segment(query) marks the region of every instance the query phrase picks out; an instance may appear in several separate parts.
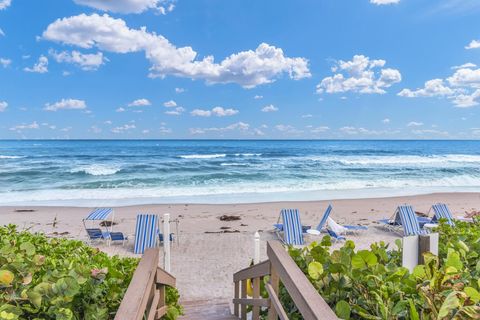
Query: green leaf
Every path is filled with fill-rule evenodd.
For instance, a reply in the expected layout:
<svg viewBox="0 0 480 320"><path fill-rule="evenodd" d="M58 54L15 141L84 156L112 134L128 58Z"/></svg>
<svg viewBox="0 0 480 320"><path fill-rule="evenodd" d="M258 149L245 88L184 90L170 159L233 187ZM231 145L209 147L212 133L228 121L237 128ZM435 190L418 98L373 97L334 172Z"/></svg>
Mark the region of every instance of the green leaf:
<svg viewBox="0 0 480 320"><path fill-rule="evenodd" d="M35 251L36 253L35 247L32 243L28 242L25 242L20 245L20 249L25 251L28 256L31 256L35 254Z"/></svg>
<svg viewBox="0 0 480 320"><path fill-rule="evenodd" d="M342 300L336 303L335 309L336 315L340 318L345 320L349 320L350 318L351 310L350 306L346 301Z"/></svg>
<svg viewBox="0 0 480 320"><path fill-rule="evenodd" d="M420 318L415 306L415 304L412 299L409 299L410 315L410 319L413 320L419 320Z"/></svg>
<svg viewBox="0 0 480 320"><path fill-rule="evenodd" d="M320 278L323 273L323 266L321 263L314 261L308 265L308 273L311 278L315 280L321 279Z"/></svg>
<svg viewBox="0 0 480 320"><path fill-rule="evenodd" d="M462 270L463 268L463 264L461 261L460 256L457 252L453 251L450 251L447 256L447 259L445 265L448 267L453 267L457 269L458 270Z"/></svg>
<svg viewBox="0 0 480 320"><path fill-rule="evenodd" d="M466 287L465 286L464 291L471 300L475 303L476 303L480 302L480 294L475 288L471 287Z"/></svg>
<svg viewBox="0 0 480 320"><path fill-rule="evenodd" d="M367 267L371 267L377 264L378 262L377 257L371 252L367 250L362 250L357 252L352 258L352 268L359 269L363 269Z"/></svg>
<svg viewBox="0 0 480 320"><path fill-rule="evenodd" d="M442 319L448 316L450 312L460 307L460 301L457 295L458 292L454 291L452 291L446 298L441 307L438 314L438 318L436 319Z"/></svg>
<svg viewBox="0 0 480 320"><path fill-rule="evenodd" d="M42 295L39 293L35 291L31 291L27 292L27 294L28 297L30 302L37 308L41 306L42 300Z"/></svg>

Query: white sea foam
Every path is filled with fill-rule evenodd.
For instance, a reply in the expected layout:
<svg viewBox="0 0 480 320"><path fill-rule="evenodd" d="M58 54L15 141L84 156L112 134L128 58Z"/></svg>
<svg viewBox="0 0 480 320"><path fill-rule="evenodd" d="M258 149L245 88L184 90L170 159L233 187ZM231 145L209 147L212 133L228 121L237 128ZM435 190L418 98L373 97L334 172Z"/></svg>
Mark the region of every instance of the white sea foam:
<svg viewBox="0 0 480 320"><path fill-rule="evenodd" d="M89 165L77 167L71 170L70 172L73 173L83 172L90 175L97 176L112 175L120 171L121 169L120 167L111 165L95 164L91 164L93 165Z"/></svg>
<svg viewBox="0 0 480 320"><path fill-rule="evenodd" d="M238 157L251 157L260 156L263 154L261 153L236 153L235 156Z"/></svg>
<svg viewBox="0 0 480 320"><path fill-rule="evenodd" d="M0 159L18 159L26 157L24 156L12 156L4 155L0 155Z"/></svg>
<svg viewBox="0 0 480 320"><path fill-rule="evenodd" d="M207 159L218 158L222 158L226 157L226 154L193 154L191 155L181 155L178 157L185 159Z"/></svg>
<svg viewBox="0 0 480 320"><path fill-rule="evenodd" d="M308 157L310 160L324 162L337 162L346 165L360 165L364 166L375 165L402 166L402 165L425 166L437 166L463 164L480 164L480 155L447 154L447 155L424 156L412 155L384 156L324 156Z"/></svg>
<svg viewBox="0 0 480 320"><path fill-rule="evenodd" d="M247 163L237 163L231 162L233 163L222 163L219 165L224 166L249 166L249 164Z"/></svg>

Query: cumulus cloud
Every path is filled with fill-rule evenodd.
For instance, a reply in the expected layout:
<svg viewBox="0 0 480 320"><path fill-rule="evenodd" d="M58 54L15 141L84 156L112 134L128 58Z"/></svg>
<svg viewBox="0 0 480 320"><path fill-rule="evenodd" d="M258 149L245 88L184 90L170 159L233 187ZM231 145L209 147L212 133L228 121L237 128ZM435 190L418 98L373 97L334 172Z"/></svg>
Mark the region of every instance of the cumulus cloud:
<svg viewBox="0 0 480 320"><path fill-rule="evenodd" d="M291 125L280 124L273 127L278 131L279 131L283 133L294 134L298 134L304 132L301 130L299 130L295 128L295 127Z"/></svg>
<svg viewBox="0 0 480 320"><path fill-rule="evenodd" d="M450 68L455 70L458 69L469 68L473 68L477 67L477 65L473 63L469 62L470 63L461 64L463 65L455 66L454 66Z"/></svg>
<svg viewBox="0 0 480 320"><path fill-rule="evenodd" d="M150 106L151 104L151 103L148 99L142 98L140 99L135 100L128 104L129 107L135 107Z"/></svg>
<svg viewBox="0 0 480 320"><path fill-rule="evenodd" d="M98 69L107 59L104 57L102 51L95 54L84 54L78 51L74 50L70 52L67 51L57 52L53 50L49 50L49 54L59 63L68 63L73 64L79 67L83 70L88 71L93 71Z"/></svg>
<svg viewBox="0 0 480 320"><path fill-rule="evenodd" d="M209 132L221 132L219 133L237 130L243 132L248 131L250 127L251 126L247 123L242 122L238 122L225 127L220 127L200 128L190 128L190 133L195 135L208 133Z"/></svg>
<svg viewBox="0 0 480 320"><path fill-rule="evenodd" d="M238 110L231 108L215 107L211 110L194 109L190 114L193 116L207 117L214 116L220 117L231 116L238 114L239 112Z"/></svg>
<svg viewBox="0 0 480 320"><path fill-rule="evenodd" d="M48 58L46 57L47 56L41 55L38 60L37 63L36 62L32 68L28 67L24 68L24 71L28 72L37 73L44 73L48 72Z"/></svg>
<svg viewBox="0 0 480 320"><path fill-rule="evenodd" d="M121 107L118 108L114 111L119 112L125 112L126 111L125 108Z"/></svg>
<svg viewBox="0 0 480 320"><path fill-rule="evenodd" d="M168 101L163 104L163 105L168 108L175 107L177 106L177 103L175 101L171 100Z"/></svg>
<svg viewBox="0 0 480 320"><path fill-rule="evenodd" d="M351 61L346 61L340 60L331 68L335 75L324 78L317 86L317 93L333 93L356 92L363 94L385 94L385 89L401 81L401 74L397 69L383 68L386 64L386 60L373 60L363 55L355 55Z"/></svg>
<svg viewBox="0 0 480 320"><path fill-rule="evenodd" d="M175 93L179 94L185 92L185 90L186 89L182 88L177 87L176 89L175 87Z"/></svg>
<svg viewBox="0 0 480 320"><path fill-rule="evenodd" d="M408 123L407 126L408 127L414 127L421 126L425 125L421 122L412 121Z"/></svg>
<svg viewBox="0 0 480 320"><path fill-rule="evenodd" d="M275 112L279 110L279 109L272 104L264 106L261 110L263 112Z"/></svg>
<svg viewBox="0 0 480 320"><path fill-rule="evenodd" d="M0 10L3 10L7 8L11 5L11 0L0 0Z"/></svg>
<svg viewBox="0 0 480 320"><path fill-rule="evenodd" d="M385 5L396 4L400 2L400 0L370 0L370 3L378 5Z"/></svg>
<svg viewBox="0 0 480 320"><path fill-rule="evenodd" d="M339 130L340 132L349 135L361 135L380 136L389 135L398 133L399 131L376 130L372 130L362 127L344 126L346 127L341 127Z"/></svg>
<svg viewBox="0 0 480 320"><path fill-rule="evenodd" d="M422 97L443 97L452 101L455 106L465 108L475 106L480 103L480 68L475 69L476 65L472 63L468 63L461 66L454 67L454 74L445 79L435 79L425 82L424 87L414 90L408 89L404 89L397 94L400 96L411 98Z"/></svg>
<svg viewBox="0 0 480 320"><path fill-rule="evenodd" d="M122 126L118 126L111 129L111 132L116 133L122 133L136 128L136 125L134 124L126 124Z"/></svg>
<svg viewBox="0 0 480 320"><path fill-rule="evenodd" d="M382 120L382 123L386 124L390 123L390 119L388 118L386 118Z"/></svg>
<svg viewBox="0 0 480 320"><path fill-rule="evenodd" d="M327 126L320 126L318 127L311 128L310 132L315 134L319 133L323 133L331 129Z"/></svg>
<svg viewBox="0 0 480 320"><path fill-rule="evenodd" d="M182 114L182 113L186 111L185 108L181 107L177 107L172 110L166 111L165 114L170 115L178 116Z"/></svg>
<svg viewBox="0 0 480 320"><path fill-rule="evenodd" d="M174 7L174 1L170 0L106 0L74 0L74 2L78 4L88 6L100 10L126 14L133 13L138 14L151 9L155 10L162 14L173 11Z"/></svg>
<svg viewBox="0 0 480 320"><path fill-rule="evenodd" d="M467 49L467 50L480 48L480 41L476 40L472 40L466 47L465 45L465 49Z"/></svg>
<svg viewBox="0 0 480 320"><path fill-rule="evenodd" d="M0 58L0 64L3 68L7 68L11 63L12 61L9 59L4 58Z"/></svg>
<svg viewBox="0 0 480 320"><path fill-rule="evenodd" d="M87 108L87 106L84 100L70 99L62 99L62 100L51 104L49 103L45 104L45 106L44 110L47 111L70 110L82 110Z"/></svg>
<svg viewBox="0 0 480 320"><path fill-rule="evenodd" d="M36 121L32 122L34 123L28 124L23 124L12 127L8 130L15 131L20 131L24 130L37 129L40 127Z"/></svg>
<svg viewBox="0 0 480 320"><path fill-rule="evenodd" d="M308 61L304 58L294 58L286 57L282 49L263 43L254 50L243 51L229 56L219 63L214 62L214 56L208 56L202 59L198 59L197 54L191 47L183 47L177 48L164 37L153 32L148 32L145 27L138 29L129 28L124 20L113 18L106 14L102 15L94 14L90 15L80 14L80 15L59 19L49 25L43 33L43 39L76 46L87 49L95 47L101 50L120 53L144 52L151 65L149 77L164 77L169 75L194 79L203 80L210 84L217 83L236 83L246 88L252 88L259 85L273 82L282 75L286 74L292 79L297 80L311 76L308 67Z"/></svg>
<svg viewBox="0 0 480 320"><path fill-rule="evenodd" d="M256 100L263 99L263 96L261 95L255 95L254 98Z"/></svg>
<svg viewBox="0 0 480 320"><path fill-rule="evenodd" d="M8 106L8 103L5 101L0 101L0 112L4 112Z"/></svg>

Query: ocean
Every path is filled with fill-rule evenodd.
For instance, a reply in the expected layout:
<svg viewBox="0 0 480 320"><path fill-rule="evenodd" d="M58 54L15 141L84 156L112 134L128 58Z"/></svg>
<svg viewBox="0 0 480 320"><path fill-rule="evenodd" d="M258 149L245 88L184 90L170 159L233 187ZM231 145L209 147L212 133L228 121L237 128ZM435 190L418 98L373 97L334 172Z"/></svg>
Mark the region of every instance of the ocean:
<svg viewBox="0 0 480 320"><path fill-rule="evenodd" d="M7 141L0 141L0 205L44 205L105 206L162 203L228 203L306 200L394 196L439 192L480 191L480 141L338 141L182 140L51 140L45 141L33 140Z"/></svg>

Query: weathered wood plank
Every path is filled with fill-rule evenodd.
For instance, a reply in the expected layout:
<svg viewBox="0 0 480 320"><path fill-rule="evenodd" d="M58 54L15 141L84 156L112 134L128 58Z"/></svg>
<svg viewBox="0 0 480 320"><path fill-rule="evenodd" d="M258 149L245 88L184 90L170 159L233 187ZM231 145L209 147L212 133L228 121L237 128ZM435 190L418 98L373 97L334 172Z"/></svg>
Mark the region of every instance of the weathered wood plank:
<svg viewBox="0 0 480 320"><path fill-rule="evenodd" d="M234 299L238 299L240 298L239 291L239 281L235 281L234 286ZM238 318L240 314L240 306L238 303L234 303L234 315Z"/></svg>
<svg viewBox="0 0 480 320"><path fill-rule="evenodd" d="M149 309L148 314L147 320L156 320L156 313L160 299L160 292L159 290L155 290L153 299Z"/></svg>
<svg viewBox="0 0 480 320"><path fill-rule="evenodd" d="M242 299L246 299L247 297L247 280L242 280L241 283L241 297ZM242 320L246 320L247 318L247 305L241 304L241 310L240 315Z"/></svg>
<svg viewBox="0 0 480 320"><path fill-rule="evenodd" d="M270 272L270 263L267 259L266 261L260 263L247 268L241 270L235 273L233 277L233 282L247 279L251 279L265 276L269 274Z"/></svg>
<svg viewBox="0 0 480 320"><path fill-rule="evenodd" d="M260 283L261 279L259 278L254 278L253 281L253 298L255 299L259 299L260 297ZM259 320L260 316L260 306L254 305L252 309L252 320ZM269 304L269 303L268 299L263 299L261 300L266 300L266 303Z"/></svg>
<svg viewBox="0 0 480 320"><path fill-rule="evenodd" d="M270 278L270 279L268 284L270 289L271 288L275 296L277 296L279 291L279 287L280 279L278 274L275 269L273 265L271 265ZM277 320L279 315L278 314L277 309L271 306L268 313L268 319L271 320ZM269 293L269 298L272 299L272 295L273 294ZM271 304L273 304L272 302L271 300Z"/></svg>
<svg viewBox="0 0 480 320"><path fill-rule="evenodd" d="M277 294L271 284L267 283L266 286L266 290L268 291L271 301L271 309L275 309L276 313L281 320L288 320L288 317L277 295ZM307 318L305 319L309 319L311 318ZM275 320L277 319L276 317ZM320 318L315 318L318 319Z"/></svg>
<svg viewBox="0 0 480 320"><path fill-rule="evenodd" d="M233 299L233 303L238 303L238 304L254 306L261 307L269 307L270 305L269 299L259 298L247 298L245 299L241 298L239 299Z"/></svg>
<svg viewBox="0 0 480 320"><path fill-rule="evenodd" d="M272 265L272 269L276 271L295 304L305 319L318 319L329 320L338 319L335 314L298 267L293 260L288 254L283 246L277 241L269 241L267 244L267 254Z"/></svg>
<svg viewBox="0 0 480 320"><path fill-rule="evenodd" d="M156 318L154 319L160 319L162 317L166 314L168 310L168 306L163 306L158 309L157 308L156 314Z"/></svg>
<svg viewBox="0 0 480 320"><path fill-rule="evenodd" d="M148 303L151 298L150 294L155 280L158 263L159 254L159 250L155 248L151 248L146 250L135 271L131 281L114 319L117 320L142 320L147 307Z"/></svg>
<svg viewBox="0 0 480 320"><path fill-rule="evenodd" d="M175 287L176 285L176 278L172 275L166 271L160 268L157 268L157 270L156 283L159 284L167 285L171 287Z"/></svg>

